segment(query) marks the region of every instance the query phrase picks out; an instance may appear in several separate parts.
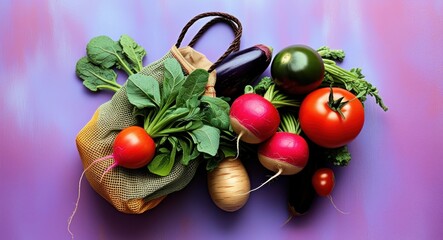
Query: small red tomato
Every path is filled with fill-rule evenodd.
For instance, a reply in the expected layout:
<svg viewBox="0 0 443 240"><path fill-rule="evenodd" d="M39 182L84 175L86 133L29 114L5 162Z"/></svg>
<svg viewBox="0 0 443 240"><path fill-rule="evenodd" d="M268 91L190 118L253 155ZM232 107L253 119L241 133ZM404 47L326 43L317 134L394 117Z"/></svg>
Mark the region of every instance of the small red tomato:
<svg viewBox="0 0 443 240"><path fill-rule="evenodd" d="M332 170L328 168L319 168L314 174L312 178L312 184L315 190L318 195L323 197L330 196L335 184L335 178L334 174Z"/></svg>

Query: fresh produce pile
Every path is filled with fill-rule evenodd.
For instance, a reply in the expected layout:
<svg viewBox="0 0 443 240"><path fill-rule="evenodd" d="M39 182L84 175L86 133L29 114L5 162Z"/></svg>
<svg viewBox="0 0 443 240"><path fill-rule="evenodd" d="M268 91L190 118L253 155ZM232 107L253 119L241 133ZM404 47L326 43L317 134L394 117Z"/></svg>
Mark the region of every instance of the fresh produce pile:
<svg viewBox="0 0 443 240"><path fill-rule="evenodd" d="M179 63L172 58L164 62L164 79L160 82L149 76L141 74L146 51L129 36L123 35L117 42L103 35L94 38L87 44L87 55L77 62L76 73L90 91L108 90L116 92L123 87L117 81L117 73L123 72L129 76L125 84L128 101L133 105L133 113L138 120L138 124L122 130L115 139L112 154L96 160L97 162L113 159L114 163L103 173L102 178L117 166L130 169L143 169L160 177L167 176L176 162L186 165L195 160L205 164L208 175L208 185L211 198L218 207L229 212L236 211L246 204L251 193L278 176L288 177L288 202L291 213L295 215L304 214L309 208L316 195L330 197L334 184L334 167L349 165L351 158L347 145L355 139L362 130L364 122L364 103L370 95L383 110L388 111L376 88L366 80L360 68L345 70L336 64L345 58L343 50L334 50L324 47L315 50L305 45L292 45L281 50L272 59L272 49L261 44L232 53L216 67L216 96L205 96L209 72L199 68L185 76ZM241 161L255 161L275 174L260 186L251 189L249 176ZM272 76L261 76L270 65Z"/></svg>

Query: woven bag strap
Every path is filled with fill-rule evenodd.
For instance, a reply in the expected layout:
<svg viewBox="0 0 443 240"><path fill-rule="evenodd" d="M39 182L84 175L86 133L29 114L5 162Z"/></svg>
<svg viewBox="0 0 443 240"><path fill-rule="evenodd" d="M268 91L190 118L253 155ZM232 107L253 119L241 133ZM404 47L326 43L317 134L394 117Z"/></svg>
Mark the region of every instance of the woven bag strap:
<svg viewBox="0 0 443 240"><path fill-rule="evenodd" d="M220 22L229 24L235 35L235 36L229 47L223 55L215 62L213 64L208 70L208 72L212 72L217 66L221 62L231 53L239 50L240 44L240 40L242 33L242 26L239 20L235 17L229 14L221 12L207 12L198 15L191 19L184 27L181 32L175 45L177 48L180 47L181 43L189 28L197 21L203 18L210 17L216 17L210 21L205 24L197 33L188 45L192 47L208 29L217 23L221 23Z"/></svg>

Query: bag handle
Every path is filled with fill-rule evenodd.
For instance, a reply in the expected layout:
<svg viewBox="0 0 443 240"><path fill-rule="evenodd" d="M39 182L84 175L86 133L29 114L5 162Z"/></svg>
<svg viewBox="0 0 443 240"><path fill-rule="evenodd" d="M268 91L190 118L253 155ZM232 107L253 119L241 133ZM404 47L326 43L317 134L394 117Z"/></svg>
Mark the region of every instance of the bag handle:
<svg viewBox="0 0 443 240"><path fill-rule="evenodd" d="M226 51L208 70L208 72L212 72L220 62L224 60L229 54L235 51L239 50L240 44L240 40L242 33L242 26L239 20L235 17L229 14L221 12L206 12L208 13L203 13L196 16L189 21L184 27L181 33L178 38L177 43L174 45L178 48L182 41L189 28L197 21L203 18L208 17L218 17L213 19L204 25L194 37L188 45L192 47L208 29L212 26L217 23L222 22L229 24L233 31L234 31L235 37Z"/></svg>

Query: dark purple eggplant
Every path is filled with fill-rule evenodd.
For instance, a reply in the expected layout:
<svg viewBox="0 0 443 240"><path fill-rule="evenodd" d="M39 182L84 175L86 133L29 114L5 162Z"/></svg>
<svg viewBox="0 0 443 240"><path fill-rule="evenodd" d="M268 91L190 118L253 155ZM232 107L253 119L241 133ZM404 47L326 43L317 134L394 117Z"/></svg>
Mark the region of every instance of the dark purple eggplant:
<svg viewBox="0 0 443 240"><path fill-rule="evenodd" d="M244 87L247 85L251 85L268 67L272 59L272 48L266 46L261 44L258 44L252 47L232 53L225 58L216 68L217 81L216 79L215 89L218 96L229 97L234 99L244 93Z"/></svg>
<svg viewBox="0 0 443 240"><path fill-rule="evenodd" d="M320 168L327 166L327 162L324 160L324 156L320 148L311 142L309 140L308 142L310 149L310 154L308 162L304 169L297 174L288 176L288 196L288 204L289 210L292 216L296 216L303 215L307 213L311 207L317 196L312 184L312 177L315 171Z"/></svg>

